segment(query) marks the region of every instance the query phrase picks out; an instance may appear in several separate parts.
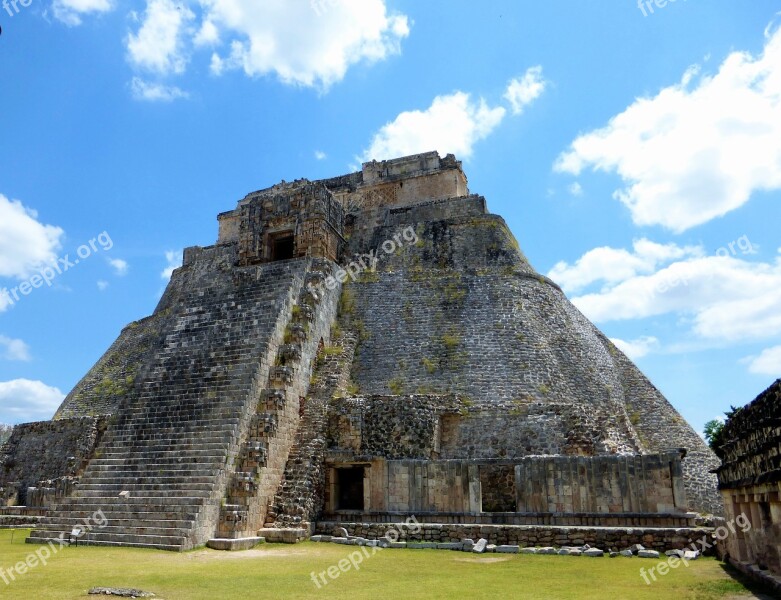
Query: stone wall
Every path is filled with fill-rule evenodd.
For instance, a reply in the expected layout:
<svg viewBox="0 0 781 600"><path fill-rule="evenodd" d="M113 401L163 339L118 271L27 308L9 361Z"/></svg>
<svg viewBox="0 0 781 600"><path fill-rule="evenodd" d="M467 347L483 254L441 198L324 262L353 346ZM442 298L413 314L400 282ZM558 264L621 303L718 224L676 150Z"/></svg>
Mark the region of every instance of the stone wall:
<svg viewBox="0 0 781 600"><path fill-rule="evenodd" d="M350 535L378 540L391 530L400 532L399 540L406 541L436 542L440 543L459 542L465 539L477 540L484 537L490 544L503 545L518 545L522 547L543 547L580 546L587 544L597 548L621 550L635 544L641 544L647 548L663 552L672 549L691 549L691 545L705 537L707 542L712 544L712 529L703 529L691 527L650 528L638 527L566 527L459 524L434 524L421 521L420 528L411 529L402 517L397 520L378 523L331 521L322 521L317 524L317 534L332 535L336 527L344 527Z"/></svg>
<svg viewBox="0 0 781 600"><path fill-rule="evenodd" d="M737 527L735 532L726 538L726 552L732 559L767 570L776 575L781 575L781 378L748 405L740 409L728 419L720 436L722 464L718 470L719 484L726 508L727 519L740 525L748 523L747 527Z"/></svg>
<svg viewBox="0 0 781 600"><path fill-rule="evenodd" d="M721 514L722 506L711 470L717 460L701 439L638 369L568 301L559 288L529 265L501 217L478 214L429 220L436 204L401 210L389 209L385 218L373 211L358 214L348 229L350 236L349 254L360 255L376 250L405 227L412 227L419 239L390 255L379 251L377 270L347 285L345 293L353 309L351 318L363 332L353 365L353 377L359 396L456 394L470 404L464 415L443 422L442 457L505 458L547 453L583 456L664 452L672 448L687 448L689 458L684 464L687 493L693 510ZM460 199L460 203L477 212L474 200Z"/></svg>
<svg viewBox="0 0 781 600"><path fill-rule="evenodd" d="M365 499L364 512L451 513L468 519L481 513L586 514L684 514L687 508L679 454L599 457L526 457L518 461L432 460L388 460L361 456L352 460L344 453L333 451L328 453L330 468L328 482L335 499L336 470L356 464L364 467ZM339 509L332 500L325 508L329 514Z"/></svg>
<svg viewBox="0 0 781 600"><path fill-rule="evenodd" d="M106 417L82 417L17 425L11 437L0 451L0 492L4 504L23 505L28 504L28 488L40 486L61 489L63 495L72 488L65 481L78 476L89 461L108 423Z"/></svg>

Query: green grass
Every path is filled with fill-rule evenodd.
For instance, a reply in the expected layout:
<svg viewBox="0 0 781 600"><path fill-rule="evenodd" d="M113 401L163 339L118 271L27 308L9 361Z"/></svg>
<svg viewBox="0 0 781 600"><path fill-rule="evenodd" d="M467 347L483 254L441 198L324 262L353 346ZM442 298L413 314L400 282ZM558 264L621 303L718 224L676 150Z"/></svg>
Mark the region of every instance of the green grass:
<svg viewBox="0 0 781 600"><path fill-rule="evenodd" d="M748 593L744 587L729 576L715 559L702 559L678 568L647 586L638 574L641 566L649 568L656 562L642 559L507 555L475 555L451 551L419 550L384 550L363 559L359 570L350 569L318 590L309 574L327 570L359 548L326 544L305 543L297 545L266 544L248 552L228 553L202 549L180 554L145 550L87 547L63 548L45 565L39 565L7 586L0 579L0 598L43 598L50 600L85 598L90 587L132 587L150 591L165 600L225 600L251 598L336 599L404 598L417 599L483 598L566 599L643 599L710 600ZM0 531L0 566L6 569L24 559L40 547L23 543L28 531L17 531L11 544L11 531Z"/></svg>

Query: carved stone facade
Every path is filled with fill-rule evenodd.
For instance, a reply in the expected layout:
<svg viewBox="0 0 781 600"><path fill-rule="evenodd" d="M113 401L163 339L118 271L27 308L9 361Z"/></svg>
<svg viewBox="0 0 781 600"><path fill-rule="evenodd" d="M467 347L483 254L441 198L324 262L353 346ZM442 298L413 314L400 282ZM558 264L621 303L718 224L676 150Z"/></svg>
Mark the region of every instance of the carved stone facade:
<svg viewBox="0 0 781 600"><path fill-rule="evenodd" d="M752 402L735 413L727 421L719 438L722 464L718 471L719 488L724 499L727 521L740 525L731 528L723 543L730 559L746 571L775 576L775 584L781 592L781 378Z"/></svg>

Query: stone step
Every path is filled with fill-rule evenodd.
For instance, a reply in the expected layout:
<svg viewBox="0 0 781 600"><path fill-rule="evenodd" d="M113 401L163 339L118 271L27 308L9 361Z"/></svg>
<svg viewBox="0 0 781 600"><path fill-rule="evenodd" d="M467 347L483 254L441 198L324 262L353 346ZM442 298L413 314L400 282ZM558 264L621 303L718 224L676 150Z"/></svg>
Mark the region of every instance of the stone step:
<svg viewBox="0 0 781 600"><path fill-rule="evenodd" d="M135 439L131 436L127 436L123 439L113 438L101 444L101 452L117 452L130 450L139 451L150 449L162 448L173 445L180 447L195 447L199 449L205 447L226 447L232 445L237 432L230 430L217 435L211 434L207 438L206 434L187 436L168 435L149 439Z"/></svg>
<svg viewBox="0 0 781 600"><path fill-rule="evenodd" d="M109 520L107 525L100 526L94 523L92 531L108 535L125 533L135 535L168 536L185 537L192 532L192 526L174 527L169 526L157 527L145 522L142 527L137 524L124 524L132 522L124 521L120 524L113 524L114 520ZM80 526L84 529L83 520L81 523L77 522L58 522L54 523L42 522L37 526L35 530L37 534L49 534L53 532L58 532L65 531L69 533L75 528ZM192 523L185 521L181 521L181 523Z"/></svg>
<svg viewBox="0 0 781 600"><path fill-rule="evenodd" d="M115 491L118 493L125 490L136 491L144 491L165 490L173 488L182 491L211 491L216 487L216 483L211 481L200 483L193 483L181 482L174 485L167 483L160 484L156 483L142 483L128 484L118 483L112 478L111 483L83 483L77 486L76 493L88 491L97 491L102 490L108 492L104 495L110 495L110 492Z"/></svg>
<svg viewBox="0 0 781 600"><path fill-rule="evenodd" d="M183 425L187 425L187 431L191 432L195 429L201 429L212 431L216 431L231 427L238 426L240 422L238 415L228 418L182 419L175 421L165 419L150 421L146 421L142 423L122 425L111 431L112 435L120 434L132 436L137 433L142 433L146 430L154 430L155 433L167 433L168 430L179 431L183 431Z"/></svg>
<svg viewBox="0 0 781 600"><path fill-rule="evenodd" d="M93 499L98 498L113 497L120 498L119 493L125 491L129 492L129 498L158 498L162 497L166 498L175 497L180 494L185 490L175 489L173 488L167 491L158 489L146 490L131 489L125 490L119 490L115 494L111 494L109 490L103 489L95 489L91 490L77 489L71 498L89 498ZM186 490L188 497L194 497L209 498L213 493L211 489L207 490L191 490Z"/></svg>
<svg viewBox="0 0 781 600"><path fill-rule="evenodd" d="M53 517L42 517L40 521L40 527L46 529L55 529L59 530L65 528L69 531L74 527L81 526L83 527L86 519L90 519L91 515L77 517L73 516ZM172 519L161 519L157 520L147 520L142 525L146 527L164 529L173 529L182 531L182 532L191 530L194 524L192 520ZM110 526L127 528L139 526L139 522L134 519L124 519L114 518L112 514L112 518L106 518Z"/></svg>
<svg viewBox="0 0 781 600"><path fill-rule="evenodd" d="M164 546L168 549L180 549L186 541L186 536L145 535L116 533L103 533L97 529L80 536L78 545L120 545L150 547L157 547ZM56 540L62 532L58 531L41 531L35 530L28 539L41 540ZM66 537L71 532L67 531ZM97 542L105 542L100 544Z"/></svg>
<svg viewBox="0 0 781 600"><path fill-rule="evenodd" d="M105 437L100 447L108 451L124 448L141 448L154 447L161 444L175 443L184 445L195 444L201 441L206 444L212 443L221 444L231 443L237 432L232 424L224 430L217 432L213 431L177 432L173 431L158 434L154 437L137 437L131 434L125 434L115 437Z"/></svg>
<svg viewBox="0 0 781 600"><path fill-rule="evenodd" d="M111 461L126 460L147 460L151 458L160 459L174 459L179 458L187 460L223 456L229 448L229 444L209 444L204 448L195 448L187 446L173 444L167 447L128 448L126 452L122 452L118 450L106 450L102 451L101 455L93 460Z"/></svg>
<svg viewBox="0 0 781 600"><path fill-rule="evenodd" d="M158 505L145 507L137 507L141 510L136 510L132 506L120 511L119 507L112 507L86 504L75 508L65 507L61 510L55 507L51 512L52 517L67 523L75 519L83 522L102 512L108 520L133 521L138 525L142 522L157 521L192 521L201 510L201 506L193 507L189 510L180 510L188 507L177 507L171 511L171 507ZM147 507L151 510L142 510Z"/></svg>
<svg viewBox="0 0 781 600"><path fill-rule="evenodd" d="M130 544L122 542L104 541L92 541L88 544L94 546L119 547L135 547L153 550L177 551L182 551L182 544ZM55 541L56 538L47 538L35 536L34 532L27 538L26 542L32 544L46 544L50 541Z"/></svg>
<svg viewBox="0 0 781 600"><path fill-rule="evenodd" d="M182 496L177 490L175 495L160 494L156 496L137 497L132 495L127 498L116 496L69 497L56 504L58 510L64 510L68 509L77 510L96 511L101 508L105 510L116 508L121 510L132 509L137 507L148 508L147 512L157 512L182 507L201 506L209 498L202 496Z"/></svg>
<svg viewBox="0 0 781 600"><path fill-rule="evenodd" d="M146 511L142 510L135 511L129 510L122 511L116 510L111 511L107 509L98 507L93 507L89 510L77 510L65 509L57 512L55 516L59 517L62 514L62 522L70 522L74 519L80 520L82 523L87 519L91 519L93 515L98 514L98 510L102 510L107 520L112 521L116 520L119 521L133 522L137 524L155 521L194 521L200 509L200 507L194 509L190 511L174 510L165 511L159 510Z"/></svg>
<svg viewBox="0 0 781 600"><path fill-rule="evenodd" d="M129 474L120 474L108 471L90 476L86 481L82 479L80 486L92 484L101 485L131 486L136 485L165 486L177 487L181 484L185 485L190 484L214 484L215 480L215 476L211 474L207 476L202 474L181 476L147 474L143 475L136 472Z"/></svg>
<svg viewBox="0 0 781 600"><path fill-rule="evenodd" d="M114 473L118 475L134 475L138 476L144 474L177 476L194 475L212 473L216 469L225 468L225 463L224 459L220 461L190 463L177 465L156 463L142 463L134 465L103 465L90 463L89 467L85 470L85 475L83 479L88 476L91 478L93 474L102 473Z"/></svg>

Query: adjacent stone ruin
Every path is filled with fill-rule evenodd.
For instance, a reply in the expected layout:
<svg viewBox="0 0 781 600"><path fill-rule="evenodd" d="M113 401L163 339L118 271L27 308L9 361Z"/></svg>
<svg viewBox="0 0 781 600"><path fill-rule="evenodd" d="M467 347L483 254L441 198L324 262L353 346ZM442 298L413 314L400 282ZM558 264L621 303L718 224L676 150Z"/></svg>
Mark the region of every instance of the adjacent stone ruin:
<svg viewBox="0 0 781 600"><path fill-rule="evenodd" d="M747 573L759 576L774 587L777 592L781 592L781 378L751 403L735 411L726 422L717 442L722 463L718 470L719 487L724 500L727 521L734 525L726 530L722 554Z"/></svg>

